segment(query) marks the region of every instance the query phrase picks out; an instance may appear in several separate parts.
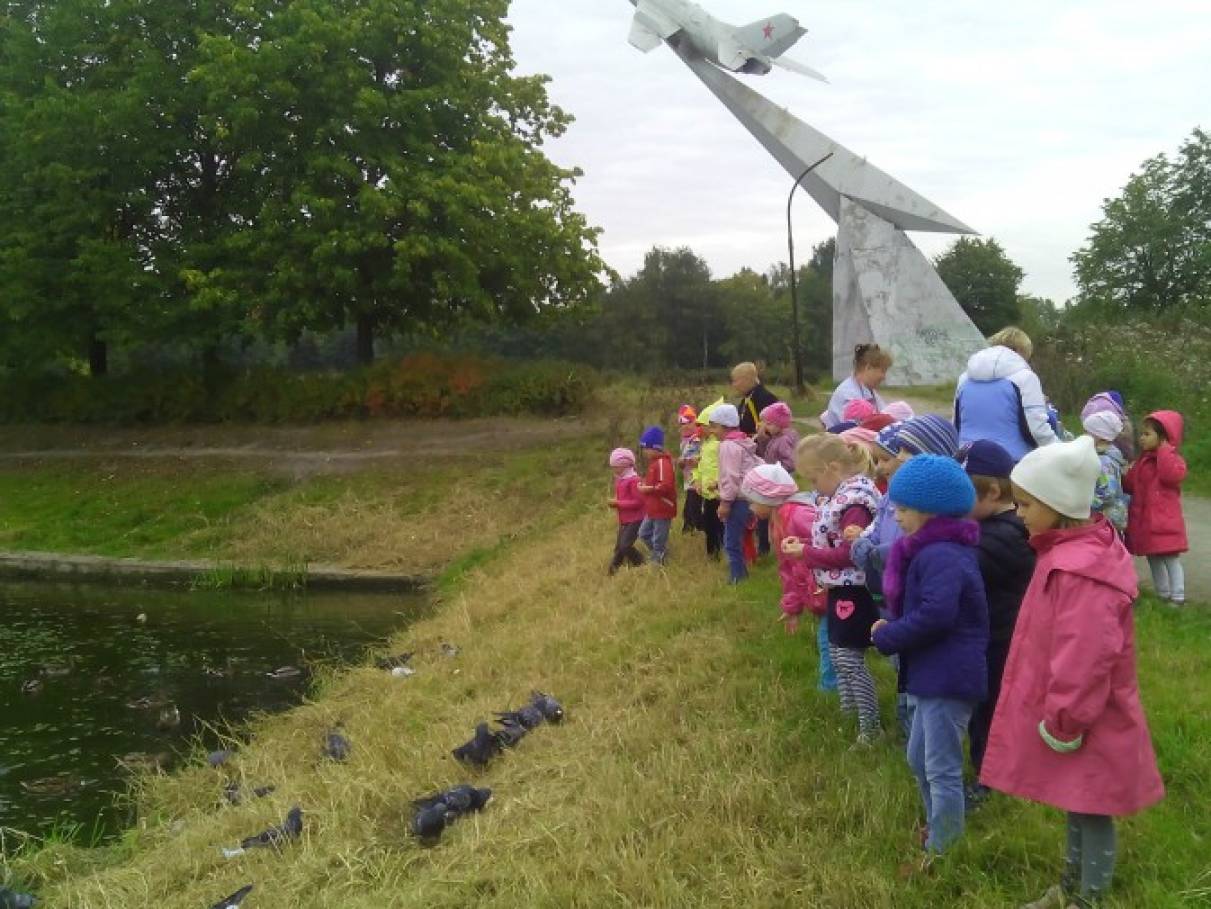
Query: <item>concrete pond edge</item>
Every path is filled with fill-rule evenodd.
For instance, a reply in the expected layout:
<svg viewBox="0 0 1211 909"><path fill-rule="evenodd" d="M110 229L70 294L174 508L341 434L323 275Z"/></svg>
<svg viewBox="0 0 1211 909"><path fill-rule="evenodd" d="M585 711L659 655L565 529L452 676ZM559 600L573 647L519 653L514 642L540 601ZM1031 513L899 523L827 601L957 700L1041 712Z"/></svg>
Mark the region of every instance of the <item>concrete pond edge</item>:
<svg viewBox="0 0 1211 909"><path fill-rule="evenodd" d="M102 582L151 586L221 589L293 589L389 593L414 592L425 588L429 582L426 578L388 572L349 569L320 565L305 565L277 568L263 565L255 566L208 560L148 560L32 551L28 552L0 552L0 579L70 582Z"/></svg>

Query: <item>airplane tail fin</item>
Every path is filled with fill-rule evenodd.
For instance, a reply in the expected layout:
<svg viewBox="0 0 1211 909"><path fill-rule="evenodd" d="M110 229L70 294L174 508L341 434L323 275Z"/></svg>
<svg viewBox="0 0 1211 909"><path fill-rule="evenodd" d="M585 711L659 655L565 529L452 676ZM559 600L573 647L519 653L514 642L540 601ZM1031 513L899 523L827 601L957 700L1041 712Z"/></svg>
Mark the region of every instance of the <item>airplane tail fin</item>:
<svg viewBox="0 0 1211 909"><path fill-rule="evenodd" d="M828 78L822 73L807 65L789 58L781 57L776 58L772 58L770 62L775 66L794 72L825 83L829 83Z"/></svg>
<svg viewBox="0 0 1211 909"><path fill-rule="evenodd" d="M807 32L792 16L784 13L766 19L762 19L737 29L736 37L741 44L768 57L775 58L784 53L802 38Z"/></svg>

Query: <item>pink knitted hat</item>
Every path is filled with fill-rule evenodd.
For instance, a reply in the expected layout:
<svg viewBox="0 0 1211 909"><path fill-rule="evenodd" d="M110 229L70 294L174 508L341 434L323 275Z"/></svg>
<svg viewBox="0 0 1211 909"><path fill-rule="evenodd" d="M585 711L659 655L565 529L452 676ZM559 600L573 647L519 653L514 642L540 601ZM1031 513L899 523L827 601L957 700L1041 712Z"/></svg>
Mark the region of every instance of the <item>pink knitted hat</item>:
<svg viewBox="0 0 1211 909"><path fill-rule="evenodd" d="M863 399L855 399L848 402L845 406L842 413L843 421L860 422L878 412L875 407L870 401Z"/></svg>
<svg viewBox="0 0 1211 909"><path fill-rule="evenodd" d="M791 426L792 420L792 413L788 405L782 402L776 402L763 409L760 413L760 417L761 421L766 422L783 429L787 429Z"/></svg>
<svg viewBox="0 0 1211 909"><path fill-rule="evenodd" d="M906 401L899 401L888 404L883 411L897 422L905 422L915 417L915 411Z"/></svg>
<svg viewBox="0 0 1211 909"><path fill-rule="evenodd" d="M866 445L868 447L876 442L878 438L878 433L869 429L861 427L856 427L840 433L839 437L848 443L857 443Z"/></svg>
<svg viewBox="0 0 1211 909"><path fill-rule="evenodd" d="M758 466L747 473L742 482L741 494L748 502L772 507L780 506L799 491L796 482L780 464Z"/></svg>
<svg viewBox="0 0 1211 909"><path fill-rule="evenodd" d="M633 452L626 448L617 448L611 452L609 459L609 466L614 467L634 467L636 463L636 458Z"/></svg>

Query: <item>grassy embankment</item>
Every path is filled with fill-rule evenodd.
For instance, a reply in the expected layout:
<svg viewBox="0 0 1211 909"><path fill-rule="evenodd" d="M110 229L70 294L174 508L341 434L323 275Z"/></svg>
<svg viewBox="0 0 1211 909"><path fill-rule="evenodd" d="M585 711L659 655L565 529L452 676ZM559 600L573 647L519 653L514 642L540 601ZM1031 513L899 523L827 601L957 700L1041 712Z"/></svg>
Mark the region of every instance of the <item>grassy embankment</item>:
<svg viewBox="0 0 1211 909"><path fill-rule="evenodd" d="M742 589L725 588L721 567L706 563L697 540L675 539L675 561L667 573L640 569L607 582L602 570L614 531L610 515L594 507L606 485L598 464L605 433L631 434L621 417L560 455L559 484L538 495L547 464L522 483L529 529L497 547L491 558L465 559L440 584L443 608L392 644L418 651L418 675L406 682L366 668L327 677L312 704L255 725L255 744L243 750L234 772L250 783L277 782L273 797L238 808L218 807L222 778L202 766L147 782L141 796L143 820L114 847L88 852L57 843L10 862L14 873L40 890L48 907L200 907L248 882L258 885L249 905L350 906L773 906L870 907L1007 906L1039 894L1058 874L1063 823L1056 812L997 798L976 816L965 842L928 877L898 878L897 868L912 857L918 798L898 748L889 742L869 752L847 752L853 731L842 727L834 703L812 691L814 652L810 637L786 638L776 621L776 582L768 566ZM1115 907L1202 906L1211 895L1211 818L1202 809L1211 768L1211 656L1205 646L1211 624L1205 611L1172 612L1147 602L1138 615L1143 694L1170 794L1164 805L1124 824ZM452 828L439 848L423 850L406 835L409 798L469 778L448 756L479 719L523 699L534 686L555 692L569 708L567 725L540 729L476 780L497 793L486 813ZM263 853L225 862L218 849L279 820L293 803L306 811L306 837L280 854ZM347 765L317 764L318 737L340 718L356 748ZM435 645L445 639L462 645L458 658L443 658ZM890 716L891 676L879 665L886 716ZM261 510L281 491L260 497L250 508ZM503 481L497 488L508 502L515 484Z"/></svg>

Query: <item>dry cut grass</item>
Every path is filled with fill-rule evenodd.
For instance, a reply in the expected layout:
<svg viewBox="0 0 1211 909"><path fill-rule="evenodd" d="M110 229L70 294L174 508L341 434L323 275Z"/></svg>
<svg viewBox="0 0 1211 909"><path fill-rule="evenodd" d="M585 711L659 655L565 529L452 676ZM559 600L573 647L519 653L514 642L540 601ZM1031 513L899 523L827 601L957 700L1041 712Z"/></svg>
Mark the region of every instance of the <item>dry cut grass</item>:
<svg viewBox="0 0 1211 909"><path fill-rule="evenodd" d="M404 681L367 668L328 678L314 703L260 723L232 772L249 783L277 783L274 796L239 808L218 806L223 776L202 766L147 784L142 821L104 863L58 846L16 864L17 872L38 882L47 907L200 907L249 882L257 885L247 906L362 907L887 907L1013 906L1040 893L1057 877L1062 823L1056 813L999 799L979 813L963 844L927 877L899 878L896 868L913 857L917 797L897 747L890 742L864 753L846 750L854 731L842 725L833 702L813 691L812 641L786 638L775 623L774 586L768 570L743 589L724 588L720 567L706 564L695 541L676 540L676 560L668 571L636 570L608 581L602 572L613 532L608 515L583 510L567 522L546 524L448 590L438 614L401 635L394 646L418 650L416 676ZM1179 779L1166 806L1124 826L1118 907L1194 906L1207 870L1208 817L1186 800L1201 795L1211 761L1205 751L1211 704L1204 684L1181 686L1157 672L1148 678L1146 699L1163 703L1153 717L1167 772ZM565 725L542 727L481 775L462 770L448 753L493 711L521 701L536 687L554 692L569 709ZM424 849L407 835L409 799L465 779L495 789L486 812L455 825L438 848ZM1149 615L1143 626L1145 660L1165 648L1191 680L1208 668L1205 652L1182 642L1208 630L1206 616ZM224 860L219 849L280 820L293 803L305 810L304 840L282 851ZM320 735L339 720L355 745L345 766L318 762ZM886 715L890 715L891 676L879 666ZM455 641L463 649L454 659L441 655L440 641Z"/></svg>

